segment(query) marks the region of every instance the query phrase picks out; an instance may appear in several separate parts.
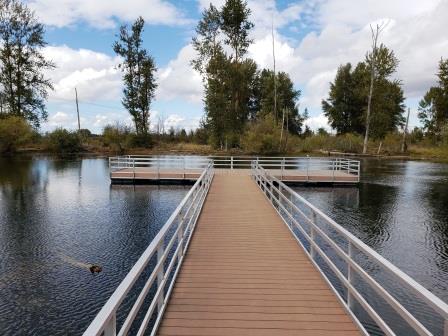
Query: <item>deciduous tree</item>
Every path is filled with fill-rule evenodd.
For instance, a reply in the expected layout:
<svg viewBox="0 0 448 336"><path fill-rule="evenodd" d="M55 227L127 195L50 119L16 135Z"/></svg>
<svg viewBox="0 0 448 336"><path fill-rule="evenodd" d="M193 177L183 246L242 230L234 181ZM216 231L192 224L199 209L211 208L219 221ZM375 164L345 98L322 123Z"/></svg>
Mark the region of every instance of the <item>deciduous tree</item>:
<svg viewBox="0 0 448 336"><path fill-rule="evenodd" d="M39 128L41 120L47 120L47 113L45 102L48 96L48 91L53 89L51 81L44 76L45 71L53 69L55 65L43 55L42 48L47 44L44 39L44 26L36 18L34 13L24 4L17 0L0 0L0 102L2 114L14 115L27 119L34 127Z"/></svg>

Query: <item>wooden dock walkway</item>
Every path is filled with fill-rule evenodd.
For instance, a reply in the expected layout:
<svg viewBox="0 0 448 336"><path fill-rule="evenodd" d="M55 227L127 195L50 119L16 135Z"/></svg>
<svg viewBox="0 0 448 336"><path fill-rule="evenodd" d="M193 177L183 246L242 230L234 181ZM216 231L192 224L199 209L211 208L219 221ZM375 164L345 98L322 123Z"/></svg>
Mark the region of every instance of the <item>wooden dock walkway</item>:
<svg viewBox="0 0 448 336"><path fill-rule="evenodd" d="M248 174L236 174L228 173L215 175L183 264L177 279L159 330L158 335L303 335L342 335L347 336L360 334L357 327L320 274L299 246L280 217Z"/></svg>

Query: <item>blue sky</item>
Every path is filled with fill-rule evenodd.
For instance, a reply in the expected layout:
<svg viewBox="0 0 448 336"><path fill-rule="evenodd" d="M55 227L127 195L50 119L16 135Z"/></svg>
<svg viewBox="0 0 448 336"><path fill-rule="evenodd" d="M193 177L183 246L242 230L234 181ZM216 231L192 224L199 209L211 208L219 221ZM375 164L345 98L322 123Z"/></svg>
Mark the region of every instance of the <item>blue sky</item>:
<svg viewBox="0 0 448 336"><path fill-rule="evenodd" d="M44 132L59 126L73 128L77 127L74 88L78 89L82 126L99 133L106 124L118 122L129 123L131 119L121 105L121 75L116 67L120 60L114 55L111 47L120 24L132 22L139 14L147 21L143 38L145 46L153 56L159 69L158 74L159 87L153 106L152 124L163 122L166 127L196 128L203 113L201 79L188 64L195 55L190 43L202 9L209 4L208 0L183 0L179 1L159 0L98 1L86 0L28 0L29 4L46 26L46 37L49 44L43 52L57 64L57 69L47 74L55 82L55 91L51 93L48 104L49 120L43 127ZM402 80L408 106L412 109L410 126L417 125L416 110L417 103L428 87L434 84L438 59L448 56L448 38L445 33L448 16L448 5L446 0L411 1L407 0L318 0L300 1L248 0L255 26L252 35L254 43L250 48L248 56L254 58L260 67L272 67L271 42L271 22L274 18L277 62L278 69L289 73L297 88L303 91L299 109L309 108L312 117L306 122L313 128L328 127L320 107L320 101L327 96L329 82L333 80L338 65L348 62L356 63L362 59L370 44L369 24L388 21L388 27L381 37L384 43L394 50L401 61L396 77ZM219 7L225 0L212 0Z"/></svg>

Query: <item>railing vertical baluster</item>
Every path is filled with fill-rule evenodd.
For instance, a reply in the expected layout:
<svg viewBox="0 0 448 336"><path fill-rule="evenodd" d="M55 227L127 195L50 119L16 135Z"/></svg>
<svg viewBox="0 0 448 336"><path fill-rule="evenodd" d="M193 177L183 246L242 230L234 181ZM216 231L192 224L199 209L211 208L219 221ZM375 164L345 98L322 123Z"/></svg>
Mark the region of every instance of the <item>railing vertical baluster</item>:
<svg viewBox="0 0 448 336"><path fill-rule="evenodd" d="M231 156L231 170L233 170L233 156Z"/></svg>
<svg viewBox="0 0 448 336"><path fill-rule="evenodd" d="M448 336L448 319L445 319L444 322L444 327L443 334L444 336Z"/></svg>
<svg viewBox="0 0 448 336"><path fill-rule="evenodd" d="M353 273L352 268L350 264L348 264L348 269L347 278L350 285L351 287L353 284ZM347 300L348 305L351 310L353 307L353 297L351 293L351 288L349 287L348 286L347 291L348 295ZM350 259L351 261L353 257L353 247L351 242L349 240L348 247L348 255Z"/></svg>
<svg viewBox="0 0 448 336"><path fill-rule="evenodd" d="M109 321L107 323L104 329L103 335L106 336L116 336L116 313L114 312L111 317Z"/></svg>
<svg viewBox="0 0 448 336"><path fill-rule="evenodd" d="M164 240L162 239L159 244L157 248L157 261L160 262L160 261L163 257L164 251ZM161 265L161 266L157 275L157 283L158 289L160 285L161 286L164 276L164 265ZM162 308L164 300L164 290L162 289L159 296L158 301L158 311L160 312Z"/></svg>

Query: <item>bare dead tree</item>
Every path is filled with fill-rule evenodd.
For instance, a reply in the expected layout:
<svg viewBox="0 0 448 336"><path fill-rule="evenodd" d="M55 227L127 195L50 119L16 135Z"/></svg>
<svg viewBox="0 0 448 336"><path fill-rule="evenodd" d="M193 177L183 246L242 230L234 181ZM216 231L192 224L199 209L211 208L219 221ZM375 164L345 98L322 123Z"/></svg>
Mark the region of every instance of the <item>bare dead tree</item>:
<svg viewBox="0 0 448 336"><path fill-rule="evenodd" d="M410 108L408 108L408 112L405 127L403 133L403 138L402 142L401 151L403 154L406 150L407 146L406 141L406 137L408 129L408 125L410 113Z"/></svg>
<svg viewBox="0 0 448 336"><path fill-rule="evenodd" d="M371 106L372 98L374 90L374 85L376 74L377 49L379 36L384 29L388 23L382 23L380 24L376 24L375 28L370 25L371 30L372 46L370 77L370 85L369 89L367 110L366 117L366 121L365 134L363 146L363 154L367 153L367 148L369 132L371 115Z"/></svg>

